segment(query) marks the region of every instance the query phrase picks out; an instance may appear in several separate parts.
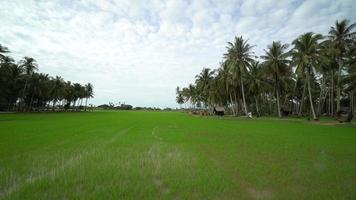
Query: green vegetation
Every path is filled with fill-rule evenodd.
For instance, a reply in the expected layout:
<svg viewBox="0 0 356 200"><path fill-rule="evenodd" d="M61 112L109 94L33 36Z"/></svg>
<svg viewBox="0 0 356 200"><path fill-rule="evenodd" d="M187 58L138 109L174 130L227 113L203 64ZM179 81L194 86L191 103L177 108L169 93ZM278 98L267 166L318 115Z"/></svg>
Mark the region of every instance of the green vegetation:
<svg viewBox="0 0 356 200"><path fill-rule="evenodd" d="M235 41L227 43L227 51L223 56L223 61L217 71L206 67L196 77L195 83L181 89L176 87L176 102L181 105L188 104L190 108L210 109L215 106L224 106L233 115L247 115L251 112L258 116L263 115L275 115L281 118L283 114L309 115L316 121L320 116L325 115L333 116L338 115L342 112L355 113L356 93L356 23L351 23L346 19L335 23L330 29L329 33L325 36L310 32L302 34L293 41L291 47L287 44L283 44L279 41L273 41L264 51L264 55L259 57L253 53L254 46L241 36L235 37Z"/></svg>
<svg viewBox="0 0 356 200"><path fill-rule="evenodd" d="M11 52L5 47L0 44L0 111L17 111L54 110L68 110L71 106L73 107L86 110L88 97L89 98L93 97L93 86L89 83L83 86L78 83L65 82L60 76L52 77L47 74L41 73L37 73L38 67L37 61L33 58L29 57L25 57L17 63L15 63L14 59L6 55ZM82 105L85 98L85 109Z"/></svg>
<svg viewBox="0 0 356 200"><path fill-rule="evenodd" d="M299 119L286 121L275 119L203 118L175 112L106 112L14 114L0 114L0 199L187 199L356 199L356 129L350 125L317 124Z"/></svg>

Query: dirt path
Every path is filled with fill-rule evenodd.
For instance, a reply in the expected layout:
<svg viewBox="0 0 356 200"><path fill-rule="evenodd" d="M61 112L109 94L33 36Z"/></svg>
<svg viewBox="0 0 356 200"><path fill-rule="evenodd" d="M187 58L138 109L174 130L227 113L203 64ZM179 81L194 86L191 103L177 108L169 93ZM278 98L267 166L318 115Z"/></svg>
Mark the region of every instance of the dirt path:
<svg viewBox="0 0 356 200"><path fill-rule="evenodd" d="M161 167L160 154L160 146L162 142L162 138L157 135L156 132L156 131L158 127L157 126L153 128L151 132L152 136L155 138L155 142L149 150L148 153L152 163L153 167L153 181L155 185L159 188L159 192L160 196L164 196L168 194L170 191L169 187L164 183L159 174L160 172Z"/></svg>

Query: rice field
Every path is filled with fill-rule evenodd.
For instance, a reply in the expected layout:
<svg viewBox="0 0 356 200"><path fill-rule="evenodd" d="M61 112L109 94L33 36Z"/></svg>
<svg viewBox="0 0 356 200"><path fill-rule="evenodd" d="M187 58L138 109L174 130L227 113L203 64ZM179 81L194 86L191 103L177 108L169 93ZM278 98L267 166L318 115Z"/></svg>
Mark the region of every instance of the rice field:
<svg viewBox="0 0 356 200"><path fill-rule="evenodd" d="M130 112L47 113L27 114L0 114L0 199L356 199L356 127L352 125L336 125L328 123L315 124L302 120L278 120L270 118L256 119L198 117L176 112Z"/></svg>

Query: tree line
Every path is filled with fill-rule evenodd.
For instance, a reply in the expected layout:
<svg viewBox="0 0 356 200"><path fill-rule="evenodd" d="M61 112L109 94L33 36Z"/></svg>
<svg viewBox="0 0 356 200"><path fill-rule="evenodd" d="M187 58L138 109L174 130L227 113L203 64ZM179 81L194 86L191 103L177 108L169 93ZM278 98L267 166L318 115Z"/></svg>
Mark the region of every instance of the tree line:
<svg viewBox="0 0 356 200"><path fill-rule="evenodd" d="M89 83L85 85L68 81L64 81L62 77L58 76L52 77L47 74L42 73L38 73L38 64L34 58L29 57L25 57L16 63L14 59L7 54L11 52L6 47L0 44L0 111L28 111L51 110L86 109L87 107L87 102L89 98L93 97L93 86ZM83 100L85 100L85 106L83 106Z"/></svg>
<svg viewBox="0 0 356 200"><path fill-rule="evenodd" d="M279 41L274 41L264 49L264 54L258 57L252 51L254 47L247 42L242 36L236 37L234 41L227 43L227 50L218 69L203 68L200 74L195 76L195 82L183 88L177 87L176 92L176 100L178 104L188 106L192 108L211 108L215 106L224 106L234 115L247 115L251 112L258 116L265 115L276 115L281 118L284 113L299 115L309 115L316 120L321 115L327 115L334 116L338 111L343 110L354 112L356 88L356 23L352 23L348 20L336 21L330 29L327 35L310 32L305 33L296 38L291 44L284 44Z"/></svg>

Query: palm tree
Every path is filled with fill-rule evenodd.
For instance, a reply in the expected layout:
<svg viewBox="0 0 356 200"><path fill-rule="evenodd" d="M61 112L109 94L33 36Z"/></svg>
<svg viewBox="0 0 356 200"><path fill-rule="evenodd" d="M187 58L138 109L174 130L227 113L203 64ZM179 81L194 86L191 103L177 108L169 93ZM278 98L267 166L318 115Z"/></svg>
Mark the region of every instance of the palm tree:
<svg viewBox="0 0 356 200"><path fill-rule="evenodd" d="M206 107L208 103L208 96L212 80L213 80L213 76L215 72L214 70L210 70L209 68L203 68L202 72L194 78L196 78L195 84L196 82L196 88L199 95L199 100L203 102Z"/></svg>
<svg viewBox="0 0 356 200"><path fill-rule="evenodd" d="M7 47L3 46L0 44L0 63L2 63L6 56L2 54L6 53L9 53L10 52Z"/></svg>
<svg viewBox="0 0 356 200"><path fill-rule="evenodd" d="M224 94L226 98L226 104L228 104L230 102L232 112L235 117L237 113L235 111L234 106L236 106L232 96L233 90L233 83L231 75L231 71L227 62L222 62L220 68L218 69L216 79L218 79L221 88L223 88Z"/></svg>
<svg viewBox="0 0 356 200"><path fill-rule="evenodd" d="M356 31L353 30L356 28L356 23L349 24L351 23L348 20L344 19L344 20L335 22L335 26L330 29L329 33L329 37L333 43L334 49L338 50L337 55L337 63L338 67L337 80L337 99L336 110L338 111L340 110L341 88L341 76L343 68L343 63L346 52L349 48L356 36Z"/></svg>
<svg viewBox="0 0 356 200"><path fill-rule="evenodd" d="M78 100L81 96L82 88L81 84L77 83L74 83L73 86L74 92L73 96L74 100L73 107L74 105L74 109L77 105Z"/></svg>
<svg viewBox="0 0 356 200"><path fill-rule="evenodd" d="M184 98L182 94L182 92L179 87L180 86L177 86L176 91L176 96L177 94L176 98L176 102L180 105L180 109L182 109L182 104L184 104Z"/></svg>
<svg viewBox="0 0 356 200"><path fill-rule="evenodd" d="M28 81L34 72L38 70L38 65L35 59L30 57L24 57L23 60L21 60L19 65L24 68L25 74L25 84L22 93L22 99L24 98ZM22 102L20 100L20 108Z"/></svg>
<svg viewBox="0 0 356 200"><path fill-rule="evenodd" d="M84 86L85 88L85 96L86 100L85 105L85 112L87 108L87 104L88 98L92 98L93 96L93 87L91 83L89 83Z"/></svg>
<svg viewBox="0 0 356 200"><path fill-rule="evenodd" d="M244 77L248 70L247 70L253 60L252 58L252 54L251 50L254 47L247 43L248 41L243 39L241 35L240 37L235 37L235 39L234 43L229 42L227 47L226 47L228 52L224 54L224 57L231 68L231 70L235 80L240 80L240 84L243 101L243 105L245 114L247 117L248 112L245 98L244 83Z"/></svg>
<svg viewBox="0 0 356 200"><path fill-rule="evenodd" d="M265 83L267 82L263 80L264 72L259 62L253 62L251 65L249 73L247 75L247 80L246 78L249 93L252 95L255 101L256 113L257 116L260 116L259 99L259 97L263 90L263 87L265 90L267 86L268 88L268 84Z"/></svg>
<svg viewBox="0 0 356 200"><path fill-rule="evenodd" d="M293 42L294 48L293 55L293 59L297 67L297 69L301 70L305 74L308 91L310 106L312 114L314 120L318 119L315 113L311 91L311 78L315 72L315 68L320 60L320 48L319 41L323 38L321 34L316 34L309 32L300 36L295 40Z"/></svg>
<svg viewBox="0 0 356 200"><path fill-rule="evenodd" d="M10 110L12 104L16 103L17 99L18 99L18 95L21 88L23 68L22 68L14 63L14 61L11 57L5 56L4 56L1 63L0 64L0 92L1 90L0 97L0 111L1 109L6 110L4 109ZM7 105L7 108L4 107Z"/></svg>
<svg viewBox="0 0 356 200"><path fill-rule="evenodd" d="M58 76L56 76L53 80L53 86L51 94L53 101L53 105L52 110L54 111L57 100L58 101L63 98L63 94L65 89L64 86L64 81L62 77Z"/></svg>
<svg viewBox="0 0 356 200"><path fill-rule="evenodd" d="M53 102L53 108L58 101L62 101L63 105L66 101L66 110L70 105L70 103L79 99L82 103L84 98L89 98L93 96L93 87L90 83L85 86L78 84L73 85L69 82L65 82L60 76L53 78L46 74L36 72L38 68L35 58L25 57L16 64L14 63L14 59L4 54L9 53L8 49L0 44L0 110L8 110L12 109L15 110L17 104L18 108L24 110L28 109L29 110L45 108L49 105L49 102ZM22 102L24 106L20 106Z"/></svg>
<svg viewBox="0 0 356 200"><path fill-rule="evenodd" d="M195 107L198 102L199 98L197 94L197 90L195 85L191 84L190 83L187 89L186 95L188 98L192 106Z"/></svg>
<svg viewBox="0 0 356 200"><path fill-rule="evenodd" d="M265 71L271 76L274 81L274 85L275 89L277 104L278 115L281 119L282 116L281 114L280 99L280 81L281 77L288 75L290 75L290 71L291 69L289 65L290 61L288 58L290 53L286 52L288 46L287 44L283 44L282 45L280 41L275 42L275 40L271 45L266 48L268 49L263 51L265 51L265 55L260 57L265 61L262 63L265 67Z"/></svg>

